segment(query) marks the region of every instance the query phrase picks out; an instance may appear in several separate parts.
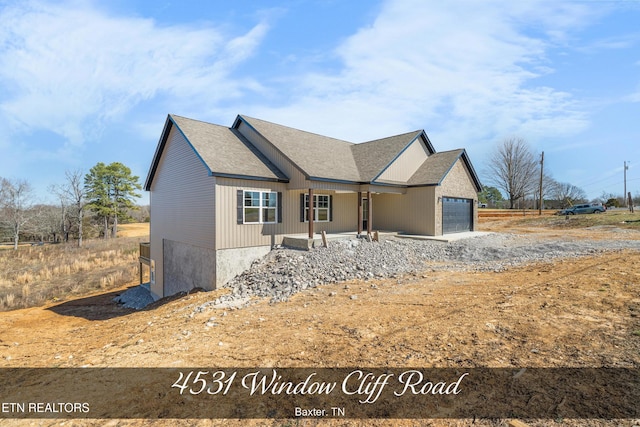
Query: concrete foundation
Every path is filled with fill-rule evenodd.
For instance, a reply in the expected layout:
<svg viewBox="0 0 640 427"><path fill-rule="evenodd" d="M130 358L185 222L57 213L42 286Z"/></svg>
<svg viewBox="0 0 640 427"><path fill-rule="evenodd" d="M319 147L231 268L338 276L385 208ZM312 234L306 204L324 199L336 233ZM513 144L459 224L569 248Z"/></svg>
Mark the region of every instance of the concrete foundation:
<svg viewBox="0 0 640 427"><path fill-rule="evenodd" d="M234 277L248 269L254 261L266 255L271 250L271 246L259 246L255 247L224 249L218 250L216 254L216 288L221 287Z"/></svg>
<svg viewBox="0 0 640 427"><path fill-rule="evenodd" d="M164 295L166 296L175 294L179 292L187 292L194 288L199 287L208 290L212 290L216 288L215 278L216 276L216 254L214 249L203 248L179 242L164 239L163 244L164 262L163 266L164 278Z"/></svg>
<svg viewBox="0 0 640 427"><path fill-rule="evenodd" d="M286 247L294 249L307 250L317 247L323 246L322 236L319 234L314 234L314 238L310 239L307 234L297 234L295 235L287 235L283 237L282 245ZM328 242L338 240L353 239L358 237L357 233L353 232L348 233L335 233L327 234L326 237Z"/></svg>
<svg viewBox="0 0 640 427"><path fill-rule="evenodd" d="M308 250L315 246L315 239L310 239L307 237L299 237L285 236L283 239L282 245L289 248L295 249Z"/></svg>

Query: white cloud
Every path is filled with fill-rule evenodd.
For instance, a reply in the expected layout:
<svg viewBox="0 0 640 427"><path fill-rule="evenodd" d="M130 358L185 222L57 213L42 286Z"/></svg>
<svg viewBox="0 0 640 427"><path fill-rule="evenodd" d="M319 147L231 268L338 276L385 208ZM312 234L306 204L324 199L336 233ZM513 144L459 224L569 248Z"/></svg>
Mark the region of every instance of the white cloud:
<svg viewBox="0 0 640 427"><path fill-rule="evenodd" d="M125 115L141 102L160 96L189 98L193 104L210 103L240 95L246 82L234 80L229 76L234 67L249 58L267 32L268 25L262 21L243 36L230 37L213 27L160 26L150 19L111 16L84 3L42 3L37 2L17 2L0 10L0 88L0 112L13 131L49 130L64 136L71 145L79 145L111 120ZM246 85L258 87L254 81Z"/></svg>
<svg viewBox="0 0 640 427"><path fill-rule="evenodd" d="M292 105L276 110L266 108L259 112L272 120L355 141L379 137L424 127L429 131L445 132L453 146L465 146L470 141L516 133L541 134L547 132L572 133L587 127L587 121L569 94L535 84L536 77L553 72L546 58L547 52L560 40L565 40L572 29L582 26L591 12L583 5L531 0L514 2L492 1L454 1L390 0L385 4L376 20L370 26L361 29L338 47L335 52L343 61L343 69L333 74L318 72L305 76L297 87L297 99Z"/></svg>

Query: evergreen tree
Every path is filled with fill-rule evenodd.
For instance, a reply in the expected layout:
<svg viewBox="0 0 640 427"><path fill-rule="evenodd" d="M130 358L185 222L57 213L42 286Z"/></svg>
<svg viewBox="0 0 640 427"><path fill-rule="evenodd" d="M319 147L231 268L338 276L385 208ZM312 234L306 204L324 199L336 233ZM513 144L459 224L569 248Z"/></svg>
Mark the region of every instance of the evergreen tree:
<svg viewBox="0 0 640 427"><path fill-rule="evenodd" d="M116 237L119 220L125 220L129 217L127 211L135 207L133 200L141 195L135 192L142 188L138 181L139 177L131 174L131 169L119 162L115 162L108 165L100 162L93 166L85 177L85 188L90 207L103 224L105 239L109 237L109 223L113 224L111 232L112 237Z"/></svg>
<svg viewBox="0 0 640 427"><path fill-rule="evenodd" d="M479 202L488 204L491 206L496 206L499 202L504 200L502 195L500 191L496 188L491 186L485 186L482 192L478 193L478 198Z"/></svg>

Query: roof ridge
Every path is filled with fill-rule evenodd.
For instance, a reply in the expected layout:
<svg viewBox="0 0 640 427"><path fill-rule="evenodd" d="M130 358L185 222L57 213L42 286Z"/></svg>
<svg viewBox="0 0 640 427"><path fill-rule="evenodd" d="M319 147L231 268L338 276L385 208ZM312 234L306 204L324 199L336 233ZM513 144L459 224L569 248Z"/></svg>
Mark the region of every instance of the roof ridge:
<svg viewBox="0 0 640 427"><path fill-rule="evenodd" d="M211 122L198 119L195 119L188 117L170 113L169 116L173 118L176 118L183 119L208 125L226 128L230 128L227 126L218 124Z"/></svg>
<svg viewBox="0 0 640 427"><path fill-rule="evenodd" d="M455 149L454 149L442 151L437 152L432 154L433 155L437 154L441 154L453 152L460 151L465 151L465 149L463 148L457 148Z"/></svg>
<svg viewBox="0 0 640 427"><path fill-rule="evenodd" d="M361 142L354 145L361 145L379 141L388 140L388 139L401 137L407 135L413 135L418 134L424 132L423 128L418 130L416 130L412 131L389 136L372 140L366 141Z"/></svg>
<svg viewBox="0 0 640 427"><path fill-rule="evenodd" d="M324 138L333 140L338 142L342 142L351 145L349 146L358 145L358 143L354 143L346 140L329 136L314 132L312 132L289 126L273 122L266 120L253 117L241 114L238 115L244 119L255 120L272 125L290 129L299 132Z"/></svg>

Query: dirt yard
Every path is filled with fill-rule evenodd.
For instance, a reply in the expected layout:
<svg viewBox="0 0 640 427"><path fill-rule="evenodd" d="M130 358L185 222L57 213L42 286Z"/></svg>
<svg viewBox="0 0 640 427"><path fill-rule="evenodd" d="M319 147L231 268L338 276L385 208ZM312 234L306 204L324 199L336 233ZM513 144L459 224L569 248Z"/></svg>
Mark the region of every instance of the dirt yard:
<svg viewBox="0 0 640 427"><path fill-rule="evenodd" d="M213 310L197 313L193 309L225 292L196 293L177 299L158 302L139 313L117 307L111 300L118 292L92 296L36 308L0 313L0 367L353 367L613 367L638 368L640 364L640 252L622 251L581 258L525 266L502 272L462 272L432 271L427 264L423 273L387 280L376 280L324 285L295 295L287 302L270 305L266 300L239 310ZM517 219L484 220L481 230L573 239L640 239L640 231L601 227L563 229L547 227ZM233 423L236 425L468 425L472 420L248 420ZM640 425L638 420L599 421L595 420L529 420L526 425ZM65 421L37 420L20 422L0 419L0 425L57 425ZM171 425L226 425L229 421L177 421ZM111 425L162 425L161 421L112 421ZM478 420L474 425L507 425L508 420ZM66 425L102 424L102 421L67 423ZM143 396L131 406L149 404Z"/></svg>

